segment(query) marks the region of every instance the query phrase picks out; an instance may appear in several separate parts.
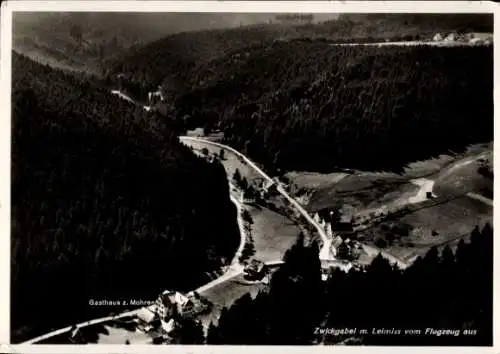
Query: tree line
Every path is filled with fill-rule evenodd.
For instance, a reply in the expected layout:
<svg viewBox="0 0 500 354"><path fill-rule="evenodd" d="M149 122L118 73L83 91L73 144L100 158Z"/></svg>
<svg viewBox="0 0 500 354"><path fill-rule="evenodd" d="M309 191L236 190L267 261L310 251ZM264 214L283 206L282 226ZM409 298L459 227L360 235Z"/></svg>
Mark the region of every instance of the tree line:
<svg viewBox="0 0 500 354"><path fill-rule="evenodd" d="M210 280L210 275L233 257L239 242L235 207L230 201L225 170L218 161L210 163L194 155L189 148L180 143L174 131L157 116L146 114L142 109L116 97L82 77L38 64L13 52L12 120L11 315L12 341L18 342L63 326L125 310L121 307L89 306L89 299L121 300L138 299L153 300L164 289L190 290Z"/></svg>

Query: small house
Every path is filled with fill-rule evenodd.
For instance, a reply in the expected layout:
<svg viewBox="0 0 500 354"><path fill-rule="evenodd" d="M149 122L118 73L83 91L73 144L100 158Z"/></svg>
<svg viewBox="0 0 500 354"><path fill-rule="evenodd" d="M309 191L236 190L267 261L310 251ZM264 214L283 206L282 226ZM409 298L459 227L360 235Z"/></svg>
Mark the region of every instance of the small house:
<svg viewBox="0 0 500 354"><path fill-rule="evenodd" d="M450 33L444 40L444 41L449 42L456 41L456 37L455 33Z"/></svg>
<svg viewBox="0 0 500 354"><path fill-rule="evenodd" d="M433 38L433 41L441 41L443 40L443 36L439 33L436 33Z"/></svg>
<svg viewBox="0 0 500 354"><path fill-rule="evenodd" d="M245 277L248 279L254 280L261 279L265 276L267 272L267 268L264 262L262 262L254 259L245 267L244 271Z"/></svg>

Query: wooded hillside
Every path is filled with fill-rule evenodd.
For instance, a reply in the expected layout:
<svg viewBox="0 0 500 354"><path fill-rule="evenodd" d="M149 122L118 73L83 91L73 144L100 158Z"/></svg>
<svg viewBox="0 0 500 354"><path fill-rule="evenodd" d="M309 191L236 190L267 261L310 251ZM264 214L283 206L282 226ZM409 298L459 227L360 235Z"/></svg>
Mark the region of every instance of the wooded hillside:
<svg viewBox="0 0 500 354"><path fill-rule="evenodd" d="M209 163L195 156L162 121L81 78L43 66L15 53L13 57L12 124L12 261L11 284L13 341L18 342L48 331L85 320L107 315L112 311L125 311L124 307L89 306L89 299L126 300L134 299L152 300L164 289L191 290L209 280L209 273L219 269L223 262L232 258L239 242L235 206L230 202L225 170L219 163Z"/></svg>
<svg viewBox="0 0 500 354"><path fill-rule="evenodd" d="M144 48L142 53L132 57L119 68L132 76L132 81L145 88L153 77L158 85L162 77L165 88L173 98L168 104L172 112L193 127L222 128L226 142L270 168L328 171L341 167L375 170L399 170L407 163L437 155L450 150L459 150L471 143L491 141L493 136L493 51L491 46L437 48L433 47L336 47L325 43L296 41L250 45L251 37L246 46L213 59L201 60L205 40L191 51L198 54L186 59L182 51L166 51L178 37L171 37L163 42Z"/></svg>

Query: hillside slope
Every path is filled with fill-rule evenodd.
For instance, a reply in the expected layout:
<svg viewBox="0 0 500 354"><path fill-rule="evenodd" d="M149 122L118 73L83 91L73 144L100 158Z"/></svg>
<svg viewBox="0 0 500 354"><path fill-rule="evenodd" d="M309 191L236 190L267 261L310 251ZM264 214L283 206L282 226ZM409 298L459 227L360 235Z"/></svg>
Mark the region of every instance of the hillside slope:
<svg viewBox="0 0 500 354"><path fill-rule="evenodd" d="M102 60L114 57L133 47L140 46L173 33L205 29L237 27L243 25L250 25L260 23L266 23L274 18L274 14L248 13L227 13L223 14L203 13L129 12L61 12L39 13L20 12L13 15L13 49L38 61L62 68L91 71L95 73L100 73ZM318 17L324 20L333 17L327 14Z"/></svg>
<svg viewBox="0 0 500 354"><path fill-rule="evenodd" d="M217 29L175 34L133 49L123 54L107 60L105 64L107 75L113 80L117 74L123 73L127 76L130 90L141 98L163 82L174 91L182 90L190 86L191 71L207 65L210 61L243 51L249 52L253 48L279 41L304 39L331 42L363 42L391 40L426 39L430 40L437 33L447 34L451 32L493 32L493 16L486 14L341 14L340 18L306 25L286 25L275 23L228 29Z"/></svg>
<svg viewBox="0 0 500 354"><path fill-rule="evenodd" d="M11 298L12 340L18 342L59 327L126 309L122 306L89 306L89 300L153 300L160 291L167 289L189 290L209 280L208 273L212 273L233 256L239 243L235 206L230 201L224 168L218 163L209 163L195 156L162 122L90 83L72 75L43 66L15 53L13 57L12 194Z"/></svg>
<svg viewBox="0 0 500 354"><path fill-rule="evenodd" d="M271 168L276 168L328 172L340 167L370 170L399 170L407 163L427 158L451 150L461 150L470 143L487 142L493 140L493 52L491 46L438 48L430 47L337 47L318 42L293 41L257 44L203 62L171 59L171 65L160 65L162 59L179 55L177 51L163 52L160 44L145 47L143 56L137 55L118 69L131 74L132 80L144 78L141 85L147 86L150 78L164 78L165 90L172 92L172 100L167 103L174 113L188 121L191 127L204 126L209 129L217 126L224 131L225 141ZM159 58L147 66L139 58L150 57ZM179 72L183 72L182 86L177 85ZM171 37L161 43L165 44L176 39Z"/></svg>

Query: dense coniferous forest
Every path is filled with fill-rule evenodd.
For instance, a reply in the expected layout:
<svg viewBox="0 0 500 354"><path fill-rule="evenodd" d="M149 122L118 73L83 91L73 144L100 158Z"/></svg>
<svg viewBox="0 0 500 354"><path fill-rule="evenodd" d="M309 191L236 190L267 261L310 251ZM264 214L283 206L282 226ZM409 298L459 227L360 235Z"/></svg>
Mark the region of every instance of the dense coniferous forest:
<svg viewBox="0 0 500 354"><path fill-rule="evenodd" d="M112 81L118 73L124 73L128 79L128 89L139 98L144 99L147 92L155 89L165 80L166 86L176 91L181 91L197 80L192 71L208 65L208 69L212 68L211 60L244 51L249 51L255 46L261 46L278 41L301 40L337 43L338 42L377 42L387 40L430 40L437 32L446 35L451 32L457 33L478 32L493 32L493 16L488 14L343 14L338 19L306 25L258 24L228 29L217 29L178 33L133 49L122 55L107 59L103 65L103 69Z"/></svg>
<svg viewBox="0 0 500 354"><path fill-rule="evenodd" d="M239 242L235 207L230 201L225 171L220 162L209 163L193 154L189 148L182 145L166 123L83 79L36 63L13 52L12 127L12 235L11 256L12 262L11 285L13 342L18 342L48 331L85 320L107 315L112 311L123 311L124 307L89 306L89 300L154 300L159 292L166 289L191 290L209 280L210 274L219 269L222 262L232 258Z"/></svg>
<svg viewBox="0 0 500 354"><path fill-rule="evenodd" d="M202 89L200 96L190 96L186 105L197 107L196 101L209 112L225 112L219 119L227 142L260 161L276 168L329 171L338 166L371 170L395 170L410 162L427 158L449 150L458 150L471 143L493 140L493 75L492 47L468 48L397 47L387 48L342 48L311 44L298 43L289 45L277 44L270 50L263 49L251 56L247 65L237 71L230 68L220 72L238 73L234 79L223 78L221 87ZM219 90L234 84L242 88L243 94L231 101L229 94L221 94ZM273 73L273 80L266 80L266 74Z"/></svg>
<svg viewBox="0 0 500 354"><path fill-rule="evenodd" d="M225 134L225 141L270 168L331 171L338 167L344 167L374 170L398 170L409 162L427 158L449 150L459 150L471 143L491 141L493 137L493 51L491 46L469 47L335 47L324 43L299 41L250 44L212 59L180 59L162 46L173 47L177 37L173 36L143 48L142 52L122 63L115 69L133 77L130 82L149 87L163 82L166 90L174 91L172 100L168 104L177 117L192 127L221 128ZM183 73L183 85L178 85L175 73Z"/></svg>
<svg viewBox="0 0 500 354"><path fill-rule="evenodd" d="M285 265L273 275L269 292L260 292L254 300L248 294L241 298L228 310L223 311L217 326L211 325L207 335L207 344L276 344L280 345L327 344L404 345L459 345L492 346L493 333L493 228L488 224L481 230L476 228L472 231L470 242L460 242L454 253L448 246L441 251L433 248L422 258L404 271L395 268L379 255L366 270L346 273L340 270L332 271L326 284L322 285L317 245L305 246L299 242L286 253ZM357 328L357 334L320 334L327 328L340 330ZM451 331L447 334L438 334L427 329ZM404 330L421 330L421 334L407 334ZM475 334L464 334L464 330L476 331ZM368 333L360 336L361 329L366 329ZM373 329L379 329L378 334L374 333Z"/></svg>

